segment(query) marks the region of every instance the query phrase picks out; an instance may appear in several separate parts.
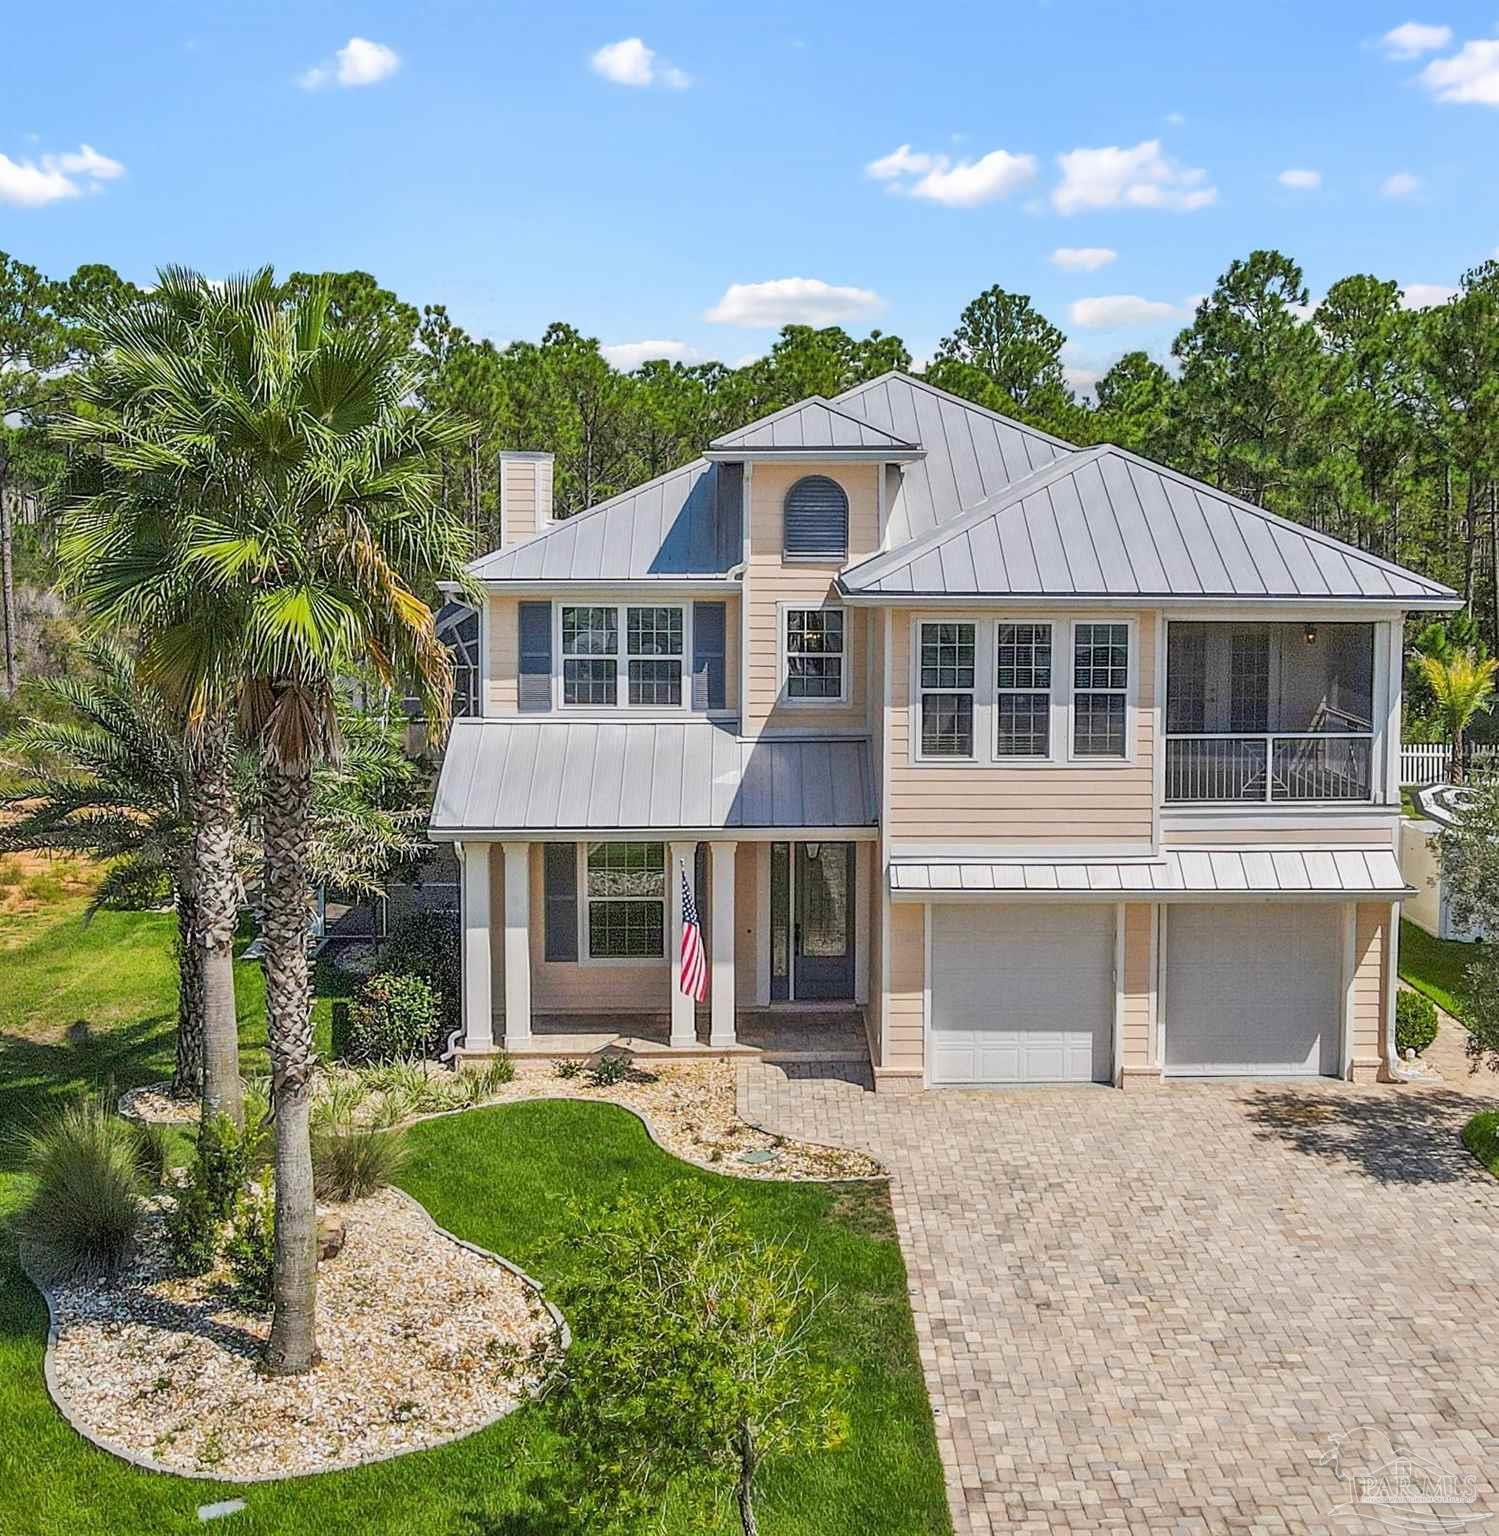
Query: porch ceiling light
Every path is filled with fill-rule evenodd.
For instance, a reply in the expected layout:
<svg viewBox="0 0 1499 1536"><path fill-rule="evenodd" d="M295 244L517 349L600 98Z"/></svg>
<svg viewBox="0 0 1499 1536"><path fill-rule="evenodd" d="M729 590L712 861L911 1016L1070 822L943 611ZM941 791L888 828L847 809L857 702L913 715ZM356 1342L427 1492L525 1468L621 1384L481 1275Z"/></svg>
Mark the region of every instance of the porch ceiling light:
<svg viewBox="0 0 1499 1536"><path fill-rule="evenodd" d="M1310 645L1316 643L1318 638L1318 630L1316 624L1312 623L1306 623L1303 633L1305 642Z"/></svg>

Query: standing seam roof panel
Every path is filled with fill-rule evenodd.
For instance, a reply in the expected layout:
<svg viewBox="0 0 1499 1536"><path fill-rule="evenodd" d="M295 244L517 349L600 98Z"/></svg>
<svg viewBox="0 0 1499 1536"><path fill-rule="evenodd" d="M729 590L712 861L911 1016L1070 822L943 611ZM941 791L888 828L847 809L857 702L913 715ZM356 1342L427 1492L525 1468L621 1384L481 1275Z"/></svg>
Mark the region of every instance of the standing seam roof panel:
<svg viewBox="0 0 1499 1536"><path fill-rule="evenodd" d="M1125 461L1106 455L1096 461L1104 493L1112 509L1115 522L1127 551L1136 588L1144 593L1166 590L1167 578L1153 529L1143 510Z"/></svg>
<svg viewBox="0 0 1499 1536"><path fill-rule="evenodd" d="M1134 464L1127 464L1126 469L1131 487L1142 515L1152 527L1155 546L1166 584L1164 590L1197 593L1202 592L1202 584L1167 498L1164 486L1159 477L1139 472Z"/></svg>

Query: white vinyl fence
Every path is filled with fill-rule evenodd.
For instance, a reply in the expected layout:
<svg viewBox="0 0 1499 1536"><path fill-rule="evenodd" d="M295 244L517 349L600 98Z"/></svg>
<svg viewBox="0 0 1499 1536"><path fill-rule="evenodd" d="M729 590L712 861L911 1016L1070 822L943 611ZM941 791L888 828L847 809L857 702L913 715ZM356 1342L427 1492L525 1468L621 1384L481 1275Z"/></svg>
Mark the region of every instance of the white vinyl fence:
<svg viewBox="0 0 1499 1536"><path fill-rule="evenodd" d="M1450 758L1450 746L1444 743L1404 743L1401 750L1401 786L1422 787L1447 781ZM1499 765L1499 750L1491 746L1470 748L1469 763L1473 768L1482 764L1491 768Z"/></svg>

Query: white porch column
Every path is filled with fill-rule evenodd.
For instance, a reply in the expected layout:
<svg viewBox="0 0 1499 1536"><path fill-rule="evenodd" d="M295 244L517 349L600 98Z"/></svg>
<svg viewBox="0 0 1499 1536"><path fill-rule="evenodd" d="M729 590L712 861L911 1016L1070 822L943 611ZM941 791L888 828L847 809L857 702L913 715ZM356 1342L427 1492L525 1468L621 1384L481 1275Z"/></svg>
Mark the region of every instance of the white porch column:
<svg viewBox="0 0 1499 1536"><path fill-rule="evenodd" d="M711 913L711 1008L710 1045L715 1048L728 1048L736 1044L735 883L736 844L732 842L714 842L709 844L712 890Z"/></svg>
<svg viewBox="0 0 1499 1536"><path fill-rule="evenodd" d="M462 1018L465 1048L469 1051L487 1051L493 1047L492 1018L492 982L490 904L490 843L466 841L462 844L461 889L463 943L462 996Z"/></svg>
<svg viewBox="0 0 1499 1536"><path fill-rule="evenodd" d="M505 1043L508 1048L529 1045L531 1040L530 933L530 844L525 842L506 842L502 845L504 854L504 931Z"/></svg>
<svg viewBox="0 0 1499 1536"><path fill-rule="evenodd" d="M690 842L674 842L669 845L669 886L666 894L670 916L670 1046L678 1048L691 1048L697 1045L694 1000L681 991L682 892L684 875L689 886L695 886L695 844Z"/></svg>

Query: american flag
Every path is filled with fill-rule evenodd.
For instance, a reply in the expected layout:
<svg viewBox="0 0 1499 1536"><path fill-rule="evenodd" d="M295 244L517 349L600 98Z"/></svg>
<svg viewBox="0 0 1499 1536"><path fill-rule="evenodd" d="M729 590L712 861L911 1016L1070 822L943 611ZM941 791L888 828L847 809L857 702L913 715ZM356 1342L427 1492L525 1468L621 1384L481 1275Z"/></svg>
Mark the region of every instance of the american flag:
<svg viewBox="0 0 1499 1536"><path fill-rule="evenodd" d="M680 954L680 990L699 1003L706 1001L708 990L708 973L698 914L689 879L684 869L682 875L682 934Z"/></svg>

